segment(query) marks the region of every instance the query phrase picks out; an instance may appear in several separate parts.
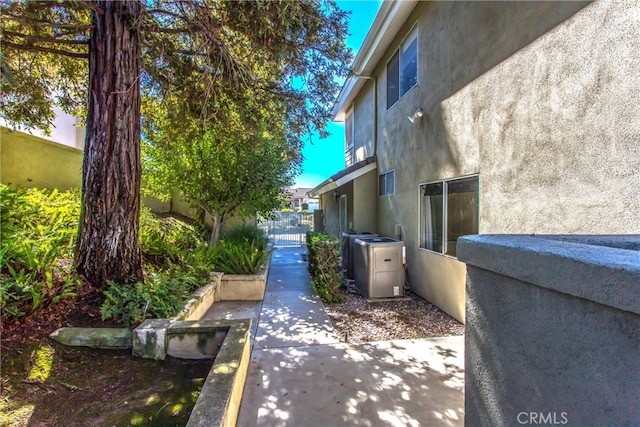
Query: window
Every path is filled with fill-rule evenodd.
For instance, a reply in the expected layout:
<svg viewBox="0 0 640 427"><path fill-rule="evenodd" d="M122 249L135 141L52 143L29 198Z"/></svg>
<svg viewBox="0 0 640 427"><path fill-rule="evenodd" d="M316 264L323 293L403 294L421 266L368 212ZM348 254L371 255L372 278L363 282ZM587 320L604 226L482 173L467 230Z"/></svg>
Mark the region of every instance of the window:
<svg viewBox="0 0 640 427"><path fill-rule="evenodd" d="M420 185L420 223L421 233L420 244L421 248L455 257L457 253L457 239L461 236L479 233L479 180L478 176L469 177Z"/></svg>
<svg viewBox="0 0 640 427"><path fill-rule="evenodd" d="M395 195L395 172L396 171L392 170L379 175L379 196L391 195Z"/></svg>
<svg viewBox="0 0 640 427"><path fill-rule="evenodd" d="M417 69L418 50L417 47L417 28L415 25L401 44L398 50L387 64L387 109L391 107L395 102L412 88L417 85L418 80Z"/></svg>

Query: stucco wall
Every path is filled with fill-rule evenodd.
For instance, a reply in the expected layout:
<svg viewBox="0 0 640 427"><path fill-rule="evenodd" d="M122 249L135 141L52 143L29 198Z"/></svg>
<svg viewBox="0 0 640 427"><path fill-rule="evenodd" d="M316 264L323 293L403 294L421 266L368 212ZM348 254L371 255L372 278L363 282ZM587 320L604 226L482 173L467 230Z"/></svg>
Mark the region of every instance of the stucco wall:
<svg viewBox="0 0 640 427"><path fill-rule="evenodd" d="M37 137L51 142L55 142L72 148L76 148L82 150L84 146L85 132L85 128L79 125L82 120L65 113L60 107L56 106L53 109L54 116L49 135L45 134L41 129L35 128L17 128L11 123L0 117L0 127L5 127L12 130L16 129L20 132L28 135Z"/></svg>
<svg viewBox="0 0 640 427"><path fill-rule="evenodd" d="M0 132L0 148L1 154L0 173L2 183L17 187L56 188L63 191L73 188L80 188L82 184L82 173L83 151L56 143L31 135L1 127Z"/></svg>
<svg viewBox="0 0 640 427"><path fill-rule="evenodd" d="M446 130L458 139L477 141L481 184L481 233L640 233L640 126L640 112L636 100L640 98L640 55L640 4L636 2L619 2L601 1L588 6L562 25L528 45L442 102Z"/></svg>
<svg viewBox="0 0 640 427"><path fill-rule="evenodd" d="M483 235L466 237L460 240L458 256L468 264L467 295L467 321L465 339L465 424L473 426L510 426L531 424L529 414L555 414L558 423L570 426L628 426L640 424L640 370L638 366L640 345L640 236L616 236Z"/></svg>
<svg viewBox="0 0 640 427"><path fill-rule="evenodd" d="M575 2L420 2L373 73L378 78L378 171L396 169L396 195L378 198L378 233L393 237L398 223L407 246L410 282L415 292L435 303L461 321L464 317L464 265L455 259L419 249L419 183L480 173L480 233L640 233L640 117L635 99L640 99L640 57L634 53L640 49L640 6L635 2L598 1L592 4ZM415 23L418 27L419 83L390 108L386 109L386 63ZM420 107L426 115L414 125L407 118ZM360 94L357 100L371 94Z"/></svg>
<svg viewBox="0 0 640 427"><path fill-rule="evenodd" d="M376 232L377 224L377 172L374 170L353 180L353 230L360 232Z"/></svg>
<svg viewBox="0 0 640 427"><path fill-rule="evenodd" d="M354 230L354 200L353 181L346 184L337 190L341 196L346 194L347 200L347 219L346 230L340 230L343 231Z"/></svg>
<svg viewBox="0 0 640 427"><path fill-rule="evenodd" d="M354 102L354 108L353 112L354 122L354 145L355 159L354 163L360 161L364 160L368 157L374 155L374 140L375 136L374 127L374 116L376 109L375 103L374 84L373 80L368 80L362 91L362 96L358 97Z"/></svg>
<svg viewBox="0 0 640 427"><path fill-rule="evenodd" d="M339 236L339 206L335 199L332 191L325 193L320 196L321 202L321 207L324 212L325 227L324 232L331 235Z"/></svg>

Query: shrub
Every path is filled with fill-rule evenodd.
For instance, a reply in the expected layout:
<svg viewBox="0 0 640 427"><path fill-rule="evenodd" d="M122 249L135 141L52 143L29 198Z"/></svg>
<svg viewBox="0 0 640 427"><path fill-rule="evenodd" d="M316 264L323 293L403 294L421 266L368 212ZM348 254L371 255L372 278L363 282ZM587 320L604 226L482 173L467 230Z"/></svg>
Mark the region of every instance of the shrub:
<svg viewBox="0 0 640 427"><path fill-rule="evenodd" d="M266 250L266 244L261 241L253 241L245 240L240 242L226 241L222 241L216 246L209 249L208 256L212 263L212 270L230 274L253 274L257 273L267 260L271 251Z"/></svg>
<svg viewBox="0 0 640 427"><path fill-rule="evenodd" d="M221 240L226 242L241 243L245 241L255 242L262 246L266 247L268 240L264 232L265 231L254 225L246 224L237 224L227 229L223 234Z"/></svg>
<svg viewBox="0 0 640 427"><path fill-rule="evenodd" d="M171 216L162 217L153 213L147 207L141 207L139 244L142 252L147 259L151 260L160 265L166 265L169 263L181 263L185 262L185 255L199 246L205 241L203 230L197 226Z"/></svg>
<svg viewBox="0 0 640 427"><path fill-rule="evenodd" d="M145 318L167 318L175 316L182 308L185 302L194 290L206 283L206 278L192 275L186 270L175 269L168 272L161 272L153 273L147 276L145 282L139 282L129 285L120 285L109 281L108 288L103 292L106 298L101 307L101 315L103 320L112 319L118 319L122 321L128 326L142 322Z"/></svg>
<svg viewBox="0 0 640 427"><path fill-rule="evenodd" d="M307 245L309 254L308 261L308 269L312 279L312 288L322 299L326 303L332 303L344 301L343 295L339 292L342 282L339 263L340 259L340 243L339 238L322 233L314 232L307 232Z"/></svg>
<svg viewBox="0 0 640 427"><path fill-rule="evenodd" d="M80 209L80 193L76 191L60 192L56 190L21 189L13 190L5 185L0 185L0 237L2 244L0 251L0 303L2 307L2 319L11 316L21 316L37 310L44 302L57 302L61 299L74 296L81 281L74 271L72 261L74 244L77 232Z"/></svg>

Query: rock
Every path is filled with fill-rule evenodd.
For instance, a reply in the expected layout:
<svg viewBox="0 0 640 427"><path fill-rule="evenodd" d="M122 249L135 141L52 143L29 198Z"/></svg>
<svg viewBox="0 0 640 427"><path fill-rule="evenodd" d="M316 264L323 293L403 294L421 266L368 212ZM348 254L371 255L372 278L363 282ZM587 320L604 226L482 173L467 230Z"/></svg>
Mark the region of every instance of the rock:
<svg viewBox="0 0 640 427"><path fill-rule="evenodd" d="M129 329L121 328L81 328L65 327L57 330L49 336L56 341L69 346L82 346L95 348L118 349L132 348L132 333Z"/></svg>

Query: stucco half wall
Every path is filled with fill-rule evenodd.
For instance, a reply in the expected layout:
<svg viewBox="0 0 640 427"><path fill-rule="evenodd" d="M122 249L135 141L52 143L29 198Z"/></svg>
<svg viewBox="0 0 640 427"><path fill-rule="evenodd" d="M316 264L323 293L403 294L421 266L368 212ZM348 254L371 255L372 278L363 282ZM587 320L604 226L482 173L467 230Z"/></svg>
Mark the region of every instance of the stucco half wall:
<svg viewBox="0 0 640 427"><path fill-rule="evenodd" d="M83 151L78 149L52 142L42 138L2 127L0 131L1 168L2 183L17 187L55 188L62 191L81 187L82 175Z"/></svg>
<svg viewBox="0 0 640 427"><path fill-rule="evenodd" d="M413 291L428 301L443 309L447 313L461 322L465 323L465 288L466 268L464 264L453 258L430 252L420 248L414 256L417 262L409 267L413 277L418 277L422 286L414 287Z"/></svg>

